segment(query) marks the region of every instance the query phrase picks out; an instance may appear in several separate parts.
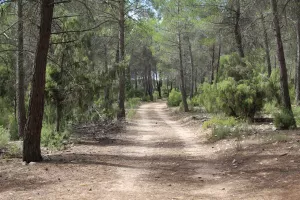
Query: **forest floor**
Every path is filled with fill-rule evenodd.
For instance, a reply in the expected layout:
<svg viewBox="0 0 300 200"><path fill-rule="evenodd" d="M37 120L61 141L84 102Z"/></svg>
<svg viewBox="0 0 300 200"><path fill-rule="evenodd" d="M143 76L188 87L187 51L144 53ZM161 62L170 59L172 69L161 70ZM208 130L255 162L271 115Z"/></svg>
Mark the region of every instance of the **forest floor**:
<svg viewBox="0 0 300 200"><path fill-rule="evenodd" d="M269 142L256 136L250 137L241 142L237 148L237 142L233 139L224 140L214 143L208 143L206 133L199 126L199 121L192 119L191 114L185 114L180 118L168 109L165 102L143 103L137 111L135 118L129 121L121 132L104 133L104 137L79 137L76 144L63 151L50 153L42 163L23 165L20 159L0 159L0 200L44 199L42 200L54 199L106 200L147 199L159 200L214 199L228 200L239 199L273 199L299 199L300 195L300 138L296 131L286 132L292 137L286 142Z"/></svg>

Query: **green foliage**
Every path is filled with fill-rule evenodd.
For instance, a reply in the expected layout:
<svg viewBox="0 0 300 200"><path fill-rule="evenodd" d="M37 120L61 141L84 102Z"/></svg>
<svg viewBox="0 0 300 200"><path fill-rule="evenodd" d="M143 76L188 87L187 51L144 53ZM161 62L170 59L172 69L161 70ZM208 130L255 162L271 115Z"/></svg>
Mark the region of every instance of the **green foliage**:
<svg viewBox="0 0 300 200"><path fill-rule="evenodd" d="M11 143L7 145L7 149L4 156L6 158L22 158L22 147L23 146L19 145L13 143Z"/></svg>
<svg viewBox="0 0 300 200"><path fill-rule="evenodd" d="M281 103L280 85L280 73L278 68L275 69L273 69L270 77L267 82L267 86L265 92L266 90L266 100L269 102L276 100L276 106L279 106Z"/></svg>
<svg viewBox="0 0 300 200"><path fill-rule="evenodd" d="M132 119L136 113L136 110L141 103L141 102L140 98L130 98L132 99L128 99L125 104L127 112L127 118Z"/></svg>
<svg viewBox="0 0 300 200"><path fill-rule="evenodd" d="M53 125L45 123L43 125L41 137L41 142L42 146L47 147L51 149L59 149L57 150L63 149L69 138L70 134L68 130L66 130L63 132L56 132Z"/></svg>
<svg viewBox="0 0 300 200"><path fill-rule="evenodd" d="M297 126L300 126L300 106L296 106L292 107L293 112L294 116L294 117L296 121Z"/></svg>
<svg viewBox="0 0 300 200"><path fill-rule="evenodd" d="M274 124L277 129L285 130L288 129L292 129L296 128L295 126L295 122L293 114L291 111L284 109L283 109L279 112L274 114Z"/></svg>
<svg viewBox="0 0 300 200"><path fill-rule="evenodd" d="M0 126L0 149L6 148L10 139L9 130L6 129L2 126Z"/></svg>
<svg viewBox="0 0 300 200"><path fill-rule="evenodd" d="M218 83L218 85L212 85L205 83L200 87L201 93L196 97L195 97L194 101L199 102L200 105L204 106L207 111L212 113L222 111L229 116L240 117L244 119L248 119L252 120L256 112L260 111L263 107L264 103L264 87L258 84L254 81L246 81L242 80L238 82L230 77Z"/></svg>
<svg viewBox="0 0 300 200"><path fill-rule="evenodd" d="M150 101L150 96L148 95L144 95L141 99L141 101L146 102L150 102L151 100Z"/></svg>
<svg viewBox="0 0 300 200"><path fill-rule="evenodd" d="M238 120L236 118L232 117L214 117L209 120L204 122L202 126L204 129L211 128L217 126L222 126L233 127L237 125L238 124Z"/></svg>
<svg viewBox="0 0 300 200"><path fill-rule="evenodd" d="M159 98L159 92L158 91L154 91L153 96L153 101L157 101Z"/></svg>
<svg viewBox="0 0 300 200"><path fill-rule="evenodd" d="M216 142L216 141L224 139L230 136L231 134L231 128L226 126L215 126L212 128L212 132L208 139L210 140L208 141Z"/></svg>
<svg viewBox="0 0 300 200"><path fill-rule="evenodd" d="M19 140L18 127L17 121L15 117L11 115L9 120L9 122L10 120L9 125L10 139L13 140Z"/></svg>
<svg viewBox="0 0 300 200"><path fill-rule="evenodd" d="M180 91L178 91L174 89L173 88L169 95L168 100L167 102L168 106L173 107L179 106L182 100L182 97Z"/></svg>
<svg viewBox="0 0 300 200"><path fill-rule="evenodd" d="M130 88L129 92L128 90L126 94L127 98L137 98L135 97L142 98L144 95L144 91L142 90L137 90L132 88L131 90Z"/></svg>
<svg viewBox="0 0 300 200"><path fill-rule="evenodd" d="M270 101L272 102L267 102L264 104L263 113L268 114L273 114L278 111L277 104L275 101Z"/></svg>

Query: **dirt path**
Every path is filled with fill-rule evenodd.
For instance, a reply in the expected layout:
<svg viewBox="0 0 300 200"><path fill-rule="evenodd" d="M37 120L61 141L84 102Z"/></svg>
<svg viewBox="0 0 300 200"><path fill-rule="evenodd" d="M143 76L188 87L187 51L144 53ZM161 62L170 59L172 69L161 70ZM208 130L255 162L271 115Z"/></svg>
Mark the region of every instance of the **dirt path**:
<svg viewBox="0 0 300 200"><path fill-rule="evenodd" d="M136 119L131 121L124 132L109 139L107 143L87 141L59 154L49 156L50 161L25 166L21 165L21 161L0 161L0 199L41 199L46 200L51 199L56 200L60 199L113 200L139 199L143 200L150 199L156 200L173 199L229 199L294 199L293 196L288 197L286 188L272 187L263 187L256 178L264 175L250 174L245 175L244 171L235 171L229 167L228 163L219 158L221 153L215 146L201 142L205 136L192 131L173 119L163 102L143 104L138 110ZM298 189L294 184L292 190Z"/></svg>

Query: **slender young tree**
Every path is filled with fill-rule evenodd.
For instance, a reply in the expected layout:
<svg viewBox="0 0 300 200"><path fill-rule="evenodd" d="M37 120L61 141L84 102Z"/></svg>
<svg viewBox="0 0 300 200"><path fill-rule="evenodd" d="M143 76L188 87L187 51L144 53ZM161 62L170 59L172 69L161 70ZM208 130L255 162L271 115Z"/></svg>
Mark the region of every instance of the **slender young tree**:
<svg viewBox="0 0 300 200"><path fill-rule="evenodd" d="M125 58L125 2L124 0L120 0L119 3L119 57L120 57L119 61L121 64L121 66L119 70L119 93L118 102L119 110L117 116L118 119L120 120L125 119L125 92L126 72L124 64Z"/></svg>
<svg viewBox="0 0 300 200"><path fill-rule="evenodd" d="M40 4L40 17L39 36L36 50L34 66L34 72L31 85L32 89L31 90L29 106L29 112L25 130L23 146L23 161L30 162L35 162L42 161L41 151L40 147L41 135L42 124L44 109L45 78L47 61L47 56L49 48L51 32L51 28L53 16L54 4L54 0L42 0Z"/></svg>
<svg viewBox="0 0 300 200"><path fill-rule="evenodd" d="M22 0L18 0L18 48L17 57L16 78L16 87L17 85L16 93L17 113L18 124L18 128L19 136L23 138L26 121L25 100L25 93L24 72L24 55L23 46L24 42L23 25L23 2Z"/></svg>

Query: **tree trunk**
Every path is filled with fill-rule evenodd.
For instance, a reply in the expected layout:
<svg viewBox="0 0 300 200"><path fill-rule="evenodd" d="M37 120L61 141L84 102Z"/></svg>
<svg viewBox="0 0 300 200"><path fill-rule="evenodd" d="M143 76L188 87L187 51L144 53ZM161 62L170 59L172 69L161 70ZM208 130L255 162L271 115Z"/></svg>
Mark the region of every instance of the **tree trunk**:
<svg viewBox="0 0 300 200"><path fill-rule="evenodd" d="M191 86L190 93L190 99L192 99L194 94L194 60L193 56L192 47L189 37L187 37L189 47L189 51L191 62L191 81L190 85L191 83L190 88Z"/></svg>
<svg viewBox="0 0 300 200"><path fill-rule="evenodd" d="M270 55L269 40L267 30L265 24L263 13L261 11L261 21L263 29L264 37L265 48L266 56L267 65L268 77L272 76L271 75L272 70L271 61Z"/></svg>
<svg viewBox="0 0 300 200"><path fill-rule="evenodd" d="M57 100L56 105L56 132L59 132L60 130L60 124L62 116L62 108L60 100Z"/></svg>
<svg viewBox="0 0 300 200"><path fill-rule="evenodd" d="M147 85L148 90L148 94L150 97L150 101L153 101L153 87L152 80L152 76L151 71L152 73L151 65L152 64L148 63L145 65L149 65L147 69L148 70L147 73L148 79L147 77L148 82L147 83L148 87Z"/></svg>
<svg viewBox="0 0 300 200"><path fill-rule="evenodd" d="M214 74L215 66L214 68L215 62L215 44L213 44L212 49L212 54L211 69L211 84L213 84L214 80Z"/></svg>
<svg viewBox="0 0 300 200"><path fill-rule="evenodd" d="M236 6L235 19L235 23L234 30L235 38L237 46L238 52L241 58L245 57L242 41L242 36L240 26L240 18L241 14L240 7L240 0L236 0Z"/></svg>
<svg viewBox="0 0 300 200"><path fill-rule="evenodd" d="M16 94L17 111L18 127L18 132L20 137L23 137L25 128L26 120L25 100L25 96L24 67L24 55L23 46L24 42L23 31L23 2L22 0L18 0L18 54L17 59L18 59L17 63L16 74L16 87L17 85Z"/></svg>
<svg viewBox="0 0 300 200"><path fill-rule="evenodd" d="M197 84L197 81L198 71L196 67L195 72L195 79L194 79L195 93L199 92L198 91Z"/></svg>
<svg viewBox="0 0 300 200"><path fill-rule="evenodd" d="M44 109L44 99L45 83L45 79L47 60L47 55L48 53L50 40L54 6L54 0L43 0L40 5L40 13L41 17L40 24L39 36L35 58L34 71L31 87L32 87L31 92L30 98L28 119L26 125L24 137L23 148L23 161L30 162L37 162L42 160L40 145L41 134L42 124Z"/></svg>
<svg viewBox="0 0 300 200"><path fill-rule="evenodd" d="M288 84L288 78L286 64L285 60L285 56L283 46L281 35L281 31L278 13L277 6L277 1L275 0L270 0L271 2L272 9L274 20L273 18L274 24L276 37L277 43L277 50L278 58L280 66L280 78L281 92L281 96L284 108L292 113L290 98ZM295 124L296 127L295 119L293 123Z"/></svg>
<svg viewBox="0 0 300 200"><path fill-rule="evenodd" d="M118 120L124 120L125 118L125 92L126 76L124 63L125 55L125 8L125 0L120 0L119 3L119 38L120 58L120 62L122 66L119 69L119 91L118 104L119 108L117 116Z"/></svg>
<svg viewBox="0 0 300 200"><path fill-rule="evenodd" d="M178 35L178 48L179 52L180 68L180 72L181 86L181 90L182 100L184 108L184 112L188 112L189 110L187 102L187 98L185 84L184 70L182 54L182 49L181 38L181 34L179 30Z"/></svg>
<svg viewBox="0 0 300 200"><path fill-rule="evenodd" d="M221 47L221 39L219 39L218 55L217 65L216 68L216 72L215 83L219 82L218 81L219 73L220 64L221 52L222 45Z"/></svg>
<svg viewBox="0 0 300 200"><path fill-rule="evenodd" d="M296 88L296 102L298 106L300 103L300 0L295 0L297 8L297 20L296 24L297 28L297 60L295 76L296 76L295 82Z"/></svg>

